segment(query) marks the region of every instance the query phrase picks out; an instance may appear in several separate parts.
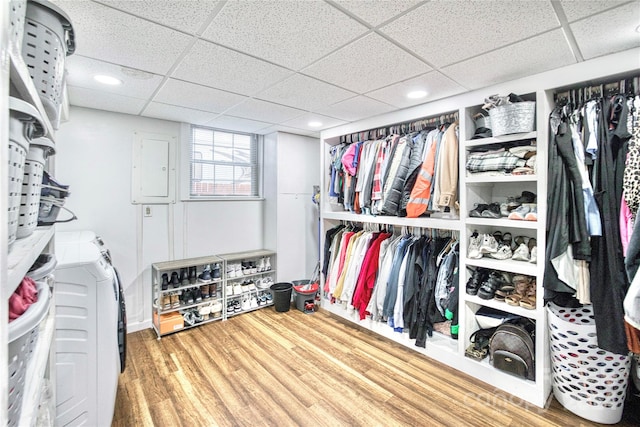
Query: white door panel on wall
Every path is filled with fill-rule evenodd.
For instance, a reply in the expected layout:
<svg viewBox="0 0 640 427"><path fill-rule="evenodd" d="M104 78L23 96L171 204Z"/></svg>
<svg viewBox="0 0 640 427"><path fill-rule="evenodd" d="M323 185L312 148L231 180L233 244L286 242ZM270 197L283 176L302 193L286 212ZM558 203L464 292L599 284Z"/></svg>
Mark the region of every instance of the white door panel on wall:
<svg viewBox="0 0 640 427"><path fill-rule="evenodd" d="M278 133L278 140L277 144L278 156L278 184L277 189L278 193L311 193L313 190L313 185L317 185L319 180L318 173L319 166L318 157L318 151L319 139L284 133Z"/></svg>
<svg viewBox="0 0 640 427"><path fill-rule="evenodd" d="M309 197L303 194L300 195L282 194L278 196L278 216L277 220L278 234L278 242L277 249L278 257L277 276L279 281L288 281L306 279L306 269L307 245L305 241L309 234L310 228L305 213L305 206L306 201Z"/></svg>

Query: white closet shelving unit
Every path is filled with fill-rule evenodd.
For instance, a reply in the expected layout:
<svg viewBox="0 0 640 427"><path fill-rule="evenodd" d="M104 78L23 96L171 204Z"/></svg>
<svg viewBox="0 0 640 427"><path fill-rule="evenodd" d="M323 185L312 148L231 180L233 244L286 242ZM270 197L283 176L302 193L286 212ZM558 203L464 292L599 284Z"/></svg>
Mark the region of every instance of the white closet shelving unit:
<svg viewBox="0 0 640 427"><path fill-rule="evenodd" d="M55 305L52 300L47 317L41 322L37 342L27 367L20 417L17 426L32 426L36 424L41 393L47 378L51 383L51 394L55 391L54 360L55 351L53 342L55 315ZM4 89L0 92L2 98L0 103L4 109L1 125L2 130L3 148L0 160L4 166L7 162L8 132L9 90L11 86L11 94L35 106L40 114L49 138L55 140L53 127L48 118L35 86L20 52L22 46L18 46L3 33L0 57L9 59L2 62L8 65L8 82L6 69L2 69L2 81ZM7 301L41 253L52 251L53 246L54 226L38 227L30 236L16 240L9 249L6 226L1 233L2 247L0 262L1 278L1 295L3 300ZM1 397L0 424L7 425L8 385L7 368L0 373ZM2 321L0 328L0 334L5 350L1 352L0 363L7 367L8 325ZM3 2L3 8L0 14L3 24L2 28L7 30L10 2ZM7 201L7 177L3 175L0 196ZM7 224L6 208L3 208L0 219L3 224ZM6 301L0 314L7 319Z"/></svg>
<svg viewBox="0 0 640 427"><path fill-rule="evenodd" d="M344 309L338 304L331 304L323 297L322 308L332 313L397 342L480 380L487 384L487 396L478 396L479 400L503 392L509 393L521 401L542 407L546 404L551 392L551 385L546 310L543 305L543 289L547 186L548 117L553 107L553 95L555 89L594 79L605 79L610 76L632 73L639 67L640 48L599 58L506 83L417 106L323 131L320 144L322 201L321 220L321 237L324 241L325 231L343 221L392 225L456 231L460 232L459 299L459 340L436 333L428 338L425 349L416 347L406 333L397 333L385 323L376 322L368 318L359 321L358 313ZM457 110L460 118L459 145L460 166L459 185L460 218L456 219L426 218L409 219L386 216L369 216L345 212L340 205L331 204L328 195L329 147L339 144L340 136L435 116ZM478 327L474 315L483 305L532 319L536 322L536 364L535 381L525 380L500 371L490 365L488 357L480 362L463 356L471 335ZM476 140L471 139L474 132L473 115L479 112L484 98L493 94L506 95L513 92L536 101L536 128L533 132ZM535 140L537 145L537 174L527 176L466 176L465 163L468 150L472 147L486 144ZM494 300L485 300L465 294L465 286L470 274L467 268L481 267L528 275L536 278L537 290L537 302L534 310L516 307ZM475 230L482 232L510 232L513 237L524 236L536 238L538 247L538 262L534 264L526 262L486 258L470 259L466 257L469 235ZM537 194L538 221L521 221L502 219L470 218L468 213L475 203L504 200L508 196L519 196L524 189Z"/></svg>

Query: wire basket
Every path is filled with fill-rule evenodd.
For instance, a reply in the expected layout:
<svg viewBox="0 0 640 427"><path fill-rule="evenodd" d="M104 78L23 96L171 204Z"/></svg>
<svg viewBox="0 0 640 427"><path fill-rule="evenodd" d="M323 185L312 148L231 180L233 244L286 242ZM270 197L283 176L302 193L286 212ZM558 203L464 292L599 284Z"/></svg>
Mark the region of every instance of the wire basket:
<svg viewBox="0 0 640 427"><path fill-rule="evenodd" d="M586 306L579 308L563 308L550 303L548 307L552 369L553 391L556 398L565 408L582 417L598 423L614 424L620 421L622 416L629 373L630 359L627 355L619 355L600 349L597 344L596 329L592 307Z"/></svg>
<svg viewBox="0 0 640 427"><path fill-rule="evenodd" d="M7 426L12 427L18 425L21 412L25 382L27 374L27 368L38 339L41 322L46 318L50 304L50 292L48 284L44 282L36 282L38 289L38 300L33 304L19 317L8 325L8 399Z"/></svg>
<svg viewBox="0 0 640 427"><path fill-rule="evenodd" d="M57 129L59 122L63 91L65 57L72 54L75 48L74 34L70 19L59 7L45 0L31 0L27 5L25 20L25 28L22 46L22 55L38 92L46 112L53 126Z"/></svg>
<svg viewBox="0 0 640 427"><path fill-rule="evenodd" d="M489 111L492 135L497 136L509 134L530 132L534 130L535 126L535 101L522 101L498 106L490 109Z"/></svg>
<svg viewBox="0 0 640 427"><path fill-rule="evenodd" d="M10 0L9 5L10 40L18 51L22 45L24 29L24 25L27 2L26 0Z"/></svg>

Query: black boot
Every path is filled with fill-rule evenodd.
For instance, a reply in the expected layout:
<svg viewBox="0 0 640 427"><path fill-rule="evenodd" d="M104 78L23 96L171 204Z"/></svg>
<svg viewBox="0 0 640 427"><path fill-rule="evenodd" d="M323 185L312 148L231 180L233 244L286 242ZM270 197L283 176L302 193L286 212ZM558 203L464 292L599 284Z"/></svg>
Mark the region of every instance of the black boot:
<svg viewBox="0 0 640 427"><path fill-rule="evenodd" d="M161 290L167 290L168 288L169 283L168 279L168 275L167 273L163 273L162 276Z"/></svg>

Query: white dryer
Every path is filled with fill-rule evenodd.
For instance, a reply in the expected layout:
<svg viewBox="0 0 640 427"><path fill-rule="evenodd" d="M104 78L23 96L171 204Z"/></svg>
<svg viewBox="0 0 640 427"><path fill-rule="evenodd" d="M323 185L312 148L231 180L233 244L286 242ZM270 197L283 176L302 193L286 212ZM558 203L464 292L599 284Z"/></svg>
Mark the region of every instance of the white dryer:
<svg viewBox="0 0 640 427"><path fill-rule="evenodd" d="M118 378L121 368L118 340L118 326L120 303L119 288L115 271L107 261L97 246L92 242L56 242L55 252L58 262L55 273L56 329L55 339L56 353L56 426L110 426L112 421L117 389Z"/></svg>

